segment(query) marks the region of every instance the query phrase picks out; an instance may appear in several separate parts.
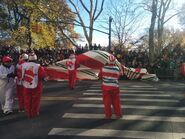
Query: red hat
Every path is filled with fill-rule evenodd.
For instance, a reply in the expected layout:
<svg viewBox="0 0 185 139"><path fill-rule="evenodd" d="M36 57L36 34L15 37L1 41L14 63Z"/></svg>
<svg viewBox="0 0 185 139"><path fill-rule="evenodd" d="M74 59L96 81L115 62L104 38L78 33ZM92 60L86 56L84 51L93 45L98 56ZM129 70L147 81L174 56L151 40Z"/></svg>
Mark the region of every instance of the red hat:
<svg viewBox="0 0 185 139"><path fill-rule="evenodd" d="M2 60L3 63L10 62L12 61L12 58L8 56L4 56Z"/></svg>
<svg viewBox="0 0 185 139"><path fill-rule="evenodd" d="M109 62L110 64L114 64L116 60L116 59L112 54L110 55L109 56Z"/></svg>

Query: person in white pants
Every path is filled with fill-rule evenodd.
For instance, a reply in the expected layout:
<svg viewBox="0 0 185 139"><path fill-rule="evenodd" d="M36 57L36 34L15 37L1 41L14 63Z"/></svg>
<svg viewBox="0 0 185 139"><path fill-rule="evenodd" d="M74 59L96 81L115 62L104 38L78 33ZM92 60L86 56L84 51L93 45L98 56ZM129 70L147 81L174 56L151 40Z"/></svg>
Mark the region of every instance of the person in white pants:
<svg viewBox="0 0 185 139"><path fill-rule="evenodd" d="M9 114L13 112L13 102L14 98L13 97L14 91L16 90L15 86L16 87L14 78L15 76L14 71L15 73L15 68L13 64L12 63L12 59L8 56L4 56L2 60L2 65L0 65L0 101L2 109L4 114Z"/></svg>

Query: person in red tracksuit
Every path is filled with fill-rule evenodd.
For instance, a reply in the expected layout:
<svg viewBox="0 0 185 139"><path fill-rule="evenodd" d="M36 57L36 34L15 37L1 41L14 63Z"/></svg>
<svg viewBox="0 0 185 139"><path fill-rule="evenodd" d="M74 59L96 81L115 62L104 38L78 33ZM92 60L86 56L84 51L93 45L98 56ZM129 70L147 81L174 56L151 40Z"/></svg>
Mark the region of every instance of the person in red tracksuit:
<svg viewBox="0 0 185 139"><path fill-rule="evenodd" d="M16 66L16 73L17 77L16 81L17 87L17 93L19 108L19 112L24 112L24 92L22 84L22 79L21 81L22 75L22 64L28 61L28 55L26 53L22 53L24 54L20 55L19 61L17 65Z"/></svg>
<svg viewBox="0 0 185 139"><path fill-rule="evenodd" d="M74 89L76 83L77 77L77 68L81 66L80 65L76 58L74 54L70 54L68 61L67 60L66 64L68 71L68 78L69 82L68 80L69 86L70 89Z"/></svg>
<svg viewBox="0 0 185 139"><path fill-rule="evenodd" d="M121 118L122 116L120 101L120 92L118 78L119 80L120 73L119 69L115 64L116 59L115 58L113 55L110 55L108 61L108 62L105 66L100 69L99 78L103 80L102 83L102 88L103 98L104 108L105 118L110 119L112 115L112 112L111 105L113 106L114 112L116 116L116 118Z"/></svg>
<svg viewBox="0 0 185 139"><path fill-rule="evenodd" d="M29 118L31 118L35 117L39 115L40 107L40 100L42 93L43 86L42 85L42 81L45 76L45 72L43 67L36 63L37 59L37 56L33 53L29 55L29 62L22 64L22 76L24 91L24 98L25 110Z"/></svg>

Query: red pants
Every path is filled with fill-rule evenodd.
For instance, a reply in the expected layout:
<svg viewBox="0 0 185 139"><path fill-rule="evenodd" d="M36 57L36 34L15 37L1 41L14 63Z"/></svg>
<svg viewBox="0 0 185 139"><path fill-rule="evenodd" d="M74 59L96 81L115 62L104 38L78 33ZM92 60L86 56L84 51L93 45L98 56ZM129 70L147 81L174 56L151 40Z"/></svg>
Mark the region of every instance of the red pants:
<svg viewBox="0 0 185 139"><path fill-rule="evenodd" d="M74 89L76 82L76 73L77 75L76 70L72 70L70 71L69 69L68 73L69 79L69 88Z"/></svg>
<svg viewBox="0 0 185 139"><path fill-rule="evenodd" d="M22 85L17 85L17 93L19 108L19 110L24 110L24 89Z"/></svg>
<svg viewBox="0 0 185 139"><path fill-rule="evenodd" d="M106 118L110 118L112 116L112 112L111 105L113 106L114 112L116 116L117 117L121 117L122 113L121 113L120 98L120 92L119 87L118 89L110 91L108 90L103 90L103 99L104 107L104 111Z"/></svg>
<svg viewBox="0 0 185 139"><path fill-rule="evenodd" d="M29 118L36 117L38 114L39 116L40 106L40 99L42 94L42 90L41 92L38 88L32 89L24 88L24 97L25 109L27 114Z"/></svg>

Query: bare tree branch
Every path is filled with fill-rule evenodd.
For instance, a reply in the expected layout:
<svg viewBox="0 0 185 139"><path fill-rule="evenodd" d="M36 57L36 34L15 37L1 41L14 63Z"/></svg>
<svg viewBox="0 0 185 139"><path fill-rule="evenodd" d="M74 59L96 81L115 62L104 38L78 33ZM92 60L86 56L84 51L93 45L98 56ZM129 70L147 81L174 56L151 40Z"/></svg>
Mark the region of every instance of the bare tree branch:
<svg viewBox="0 0 185 139"><path fill-rule="evenodd" d="M103 9L104 1L106 0L102 0L101 7L99 12L94 19L94 21L98 18L101 13L102 13Z"/></svg>
<svg viewBox="0 0 185 139"><path fill-rule="evenodd" d="M86 12L90 14L90 9L89 11L85 5L82 0L80 0L80 2L83 7L86 11ZM71 3L71 0L70 1Z"/></svg>
<svg viewBox="0 0 185 139"><path fill-rule="evenodd" d="M95 3L95 7L93 15L93 19L94 18L97 10L98 4L98 0L96 0Z"/></svg>
<svg viewBox="0 0 185 139"><path fill-rule="evenodd" d="M178 15L183 12L179 12L174 14L164 21L164 24L168 22L169 20Z"/></svg>
<svg viewBox="0 0 185 139"><path fill-rule="evenodd" d="M79 6L75 5L76 4L72 1L74 0L68 0L73 7L74 7L75 11L75 13L76 13L79 20L78 24L79 22L82 25L84 34L87 41L90 47L92 44L93 34L93 30L96 30L94 29L93 29L94 23L102 12L103 11L103 7L104 3L105 0L102 0L100 12L99 10L98 14L97 12L98 10L98 1L100 0L90 0L90 5L89 10L83 1L81 0L79 0L80 3L87 13L88 13L89 19L88 31L86 27L87 25L85 27L85 19L83 19L83 16L81 12L80 14L80 10L79 12L77 7ZM94 6L94 2L95 4L95 9ZM97 14L96 16L96 12Z"/></svg>
<svg viewBox="0 0 185 139"><path fill-rule="evenodd" d="M82 25L85 37L88 38L88 36L87 31L85 27L85 23L84 23L79 11L78 11L77 7L72 0L69 0L69 1L73 6L74 7L78 17L80 21L79 23Z"/></svg>
<svg viewBox="0 0 185 139"><path fill-rule="evenodd" d="M143 14L138 11L140 10L137 4L133 3L133 1L129 0L123 0L122 2L118 0L111 0L110 2L110 6L112 7L108 7L108 11L109 15L107 15L113 17L113 21L112 30L114 39L116 39L118 45L120 46L124 46L124 44L128 42L131 35L132 34L137 30L138 30L139 23L140 19L139 21L140 16Z"/></svg>

